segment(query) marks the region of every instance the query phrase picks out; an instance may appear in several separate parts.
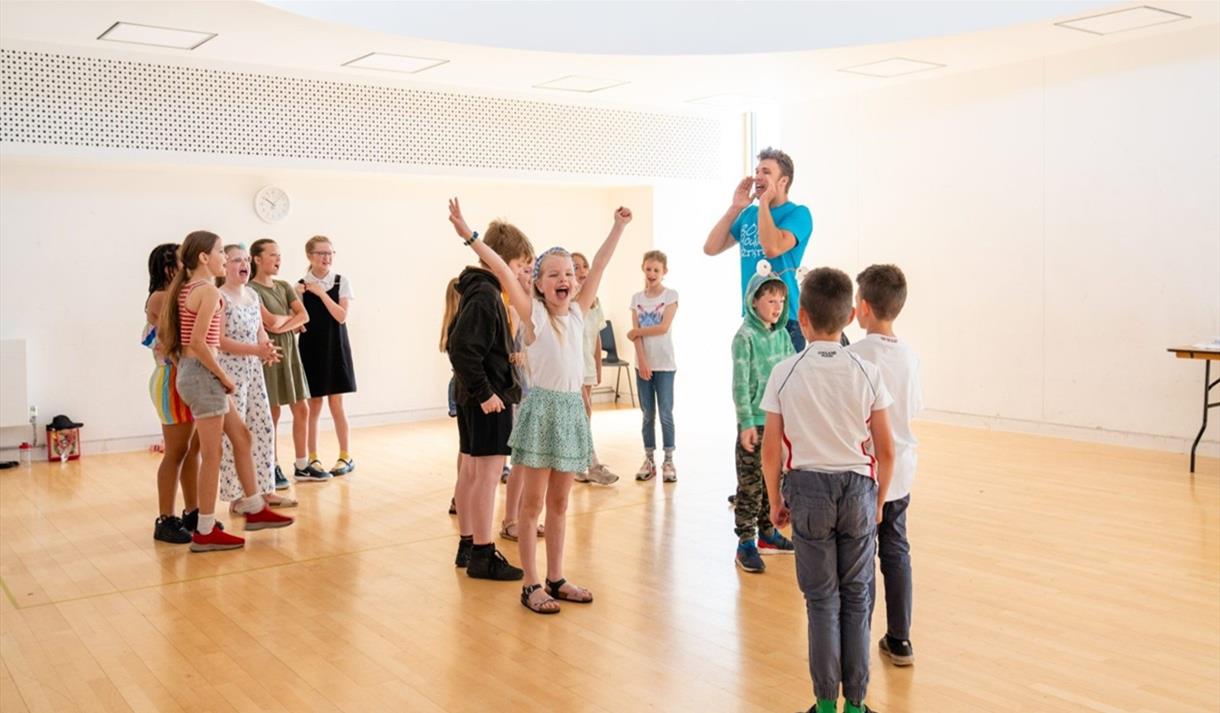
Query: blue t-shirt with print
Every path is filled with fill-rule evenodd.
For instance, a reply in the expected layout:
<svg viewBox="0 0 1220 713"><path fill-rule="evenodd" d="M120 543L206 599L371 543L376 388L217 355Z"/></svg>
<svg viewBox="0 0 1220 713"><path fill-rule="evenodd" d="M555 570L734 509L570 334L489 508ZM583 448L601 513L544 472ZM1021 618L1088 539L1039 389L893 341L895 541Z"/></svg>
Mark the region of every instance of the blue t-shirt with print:
<svg viewBox="0 0 1220 713"><path fill-rule="evenodd" d="M789 290L789 319L796 321L799 307L799 284L796 274L812 231L812 216L807 207L790 201L771 208L771 217L779 230L792 233L796 240L796 246L781 255L767 259L758 238L757 205L751 205L741 212L731 226L730 233L739 244L740 249L743 314L745 313L745 294L751 277L757 274L757 265L760 260L768 259L774 273L779 274Z"/></svg>

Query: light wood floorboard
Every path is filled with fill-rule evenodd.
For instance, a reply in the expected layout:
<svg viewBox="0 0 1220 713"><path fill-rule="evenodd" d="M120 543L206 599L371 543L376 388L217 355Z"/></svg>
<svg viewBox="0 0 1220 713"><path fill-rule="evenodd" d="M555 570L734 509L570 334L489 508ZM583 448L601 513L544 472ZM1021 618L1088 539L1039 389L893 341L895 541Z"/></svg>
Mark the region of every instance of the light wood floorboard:
<svg viewBox="0 0 1220 713"><path fill-rule="evenodd" d="M297 525L250 534L245 551L199 555L151 540L156 455L131 452L0 472L0 709L4 711L269 711L462 713L487 710L762 712L805 710L811 703L803 601L796 586L792 558L769 557L766 575L746 575L733 566L732 514L724 498L734 487L731 437L681 432L678 485L631 481L639 457L638 410L605 408L594 415L600 454L625 480L610 488L576 484L569 514L567 573L596 593L597 603L541 618L519 606L517 585L470 580L452 567L457 522L445 513L452 486L456 431L450 420L356 430L357 473L331 483L295 485ZM1192 477L1180 455L921 423L921 463L909 516L915 576L915 667L897 670L873 655L869 704L885 713L1045 712L1214 713L1220 710L1220 461L1204 457ZM518 562L515 544L500 543L510 560ZM884 629L884 608L879 606L873 629Z"/></svg>

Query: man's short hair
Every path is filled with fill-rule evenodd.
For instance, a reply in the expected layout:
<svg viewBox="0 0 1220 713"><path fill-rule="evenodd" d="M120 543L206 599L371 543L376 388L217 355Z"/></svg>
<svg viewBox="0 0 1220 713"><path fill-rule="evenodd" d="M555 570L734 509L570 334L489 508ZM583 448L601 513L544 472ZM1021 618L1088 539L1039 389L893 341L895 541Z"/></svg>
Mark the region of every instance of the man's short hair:
<svg viewBox="0 0 1220 713"><path fill-rule="evenodd" d="M859 296L869 304L878 319L886 321L894 320L900 313L904 305L907 294L907 285L905 277L900 268L891 264L877 264L869 266L856 277L859 288Z"/></svg>
<svg viewBox="0 0 1220 713"><path fill-rule="evenodd" d="M851 280L843 271L834 268L823 267L810 271L802 281L800 295L800 308L806 313L813 328L821 333L832 333L840 330L847 325L851 318L853 293Z"/></svg>
<svg viewBox="0 0 1220 713"><path fill-rule="evenodd" d="M497 220L490 224L483 238L485 244L497 253L506 263L516 259L532 259L534 252L532 245L524 233L510 223Z"/></svg>
<svg viewBox="0 0 1220 713"><path fill-rule="evenodd" d="M757 158L759 162L770 159L776 161L780 169L781 176L785 176L789 179L787 190L791 190L792 185L794 178L794 165L790 156L781 150L770 147L767 147L760 151Z"/></svg>

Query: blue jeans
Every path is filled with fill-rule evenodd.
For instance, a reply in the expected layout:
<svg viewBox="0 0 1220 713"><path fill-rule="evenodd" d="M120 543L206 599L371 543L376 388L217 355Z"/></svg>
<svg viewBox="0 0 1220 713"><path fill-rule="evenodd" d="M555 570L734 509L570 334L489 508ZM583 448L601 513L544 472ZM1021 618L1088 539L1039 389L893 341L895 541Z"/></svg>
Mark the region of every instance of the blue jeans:
<svg viewBox="0 0 1220 713"><path fill-rule="evenodd" d="M806 345L806 341L800 329L799 321L795 319L789 319L786 324L786 328L789 334L795 350L798 353L803 351Z"/></svg>
<svg viewBox="0 0 1220 713"><path fill-rule="evenodd" d="M794 470L786 474L782 486L782 494L790 509L798 585L806 599L810 669L816 697L820 699L837 699L841 683L844 697L856 703L864 700L869 680L869 657L871 593L874 585L874 558L876 534L876 483L868 477L849 472L828 473Z"/></svg>
<svg viewBox="0 0 1220 713"><path fill-rule="evenodd" d="M673 393L675 371L653 371L650 380L640 378L638 368L636 372L638 393L643 414L643 442L646 450L655 450L655 419L658 408L660 413L663 446L666 451L674 448Z"/></svg>
<svg viewBox="0 0 1220 713"><path fill-rule="evenodd" d="M910 638L913 592L911 558L906 522L910 496L901 499L885 503L883 507L883 521L877 527L877 547L881 573L884 581L887 621L887 634L894 639L906 640ZM875 584L870 589L870 615L876 603Z"/></svg>

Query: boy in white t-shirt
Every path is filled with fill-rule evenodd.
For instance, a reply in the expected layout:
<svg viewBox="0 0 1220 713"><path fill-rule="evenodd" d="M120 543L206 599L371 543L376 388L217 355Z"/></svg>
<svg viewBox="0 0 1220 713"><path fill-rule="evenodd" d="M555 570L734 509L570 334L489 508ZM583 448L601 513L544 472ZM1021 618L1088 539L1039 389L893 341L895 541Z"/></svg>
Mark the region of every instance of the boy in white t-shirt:
<svg viewBox="0 0 1220 713"><path fill-rule="evenodd" d="M893 323L903 308L907 293L907 283L901 270L895 265L871 265L857 276L858 289L856 303L858 325L868 333L865 339L849 346L848 350L877 366L894 402L888 410L895 447L894 474L882 510L882 518L878 526L878 553L886 596L887 633L879 641L880 650L896 666L909 666L914 659L910 638L913 595L911 562L906 522L911 490L917 463L917 441L911 429L911 421L922 409L919 358L909 344L894 336ZM870 599L875 606L875 590Z"/></svg>
<svg viewBox="0 0 1220 713"><path fill-rule="evenodd" d="M817 701L809 713L836 713L840 684L846 703L842 713L866 713L865 697L869 678L870 590L873 584L876 524L892 475L894 451L887 409L892 400L876 367L840 346L841 331L854 317L851 280L842 271L818 267L802 280L798 319L809 345L801 352L778 363L772 371L760 406L767 414L763 440L762 467L775 527L791 524L796 550L797 580L807 605L811 679ZM780 471L785 470L781 494Z"/></svg>

